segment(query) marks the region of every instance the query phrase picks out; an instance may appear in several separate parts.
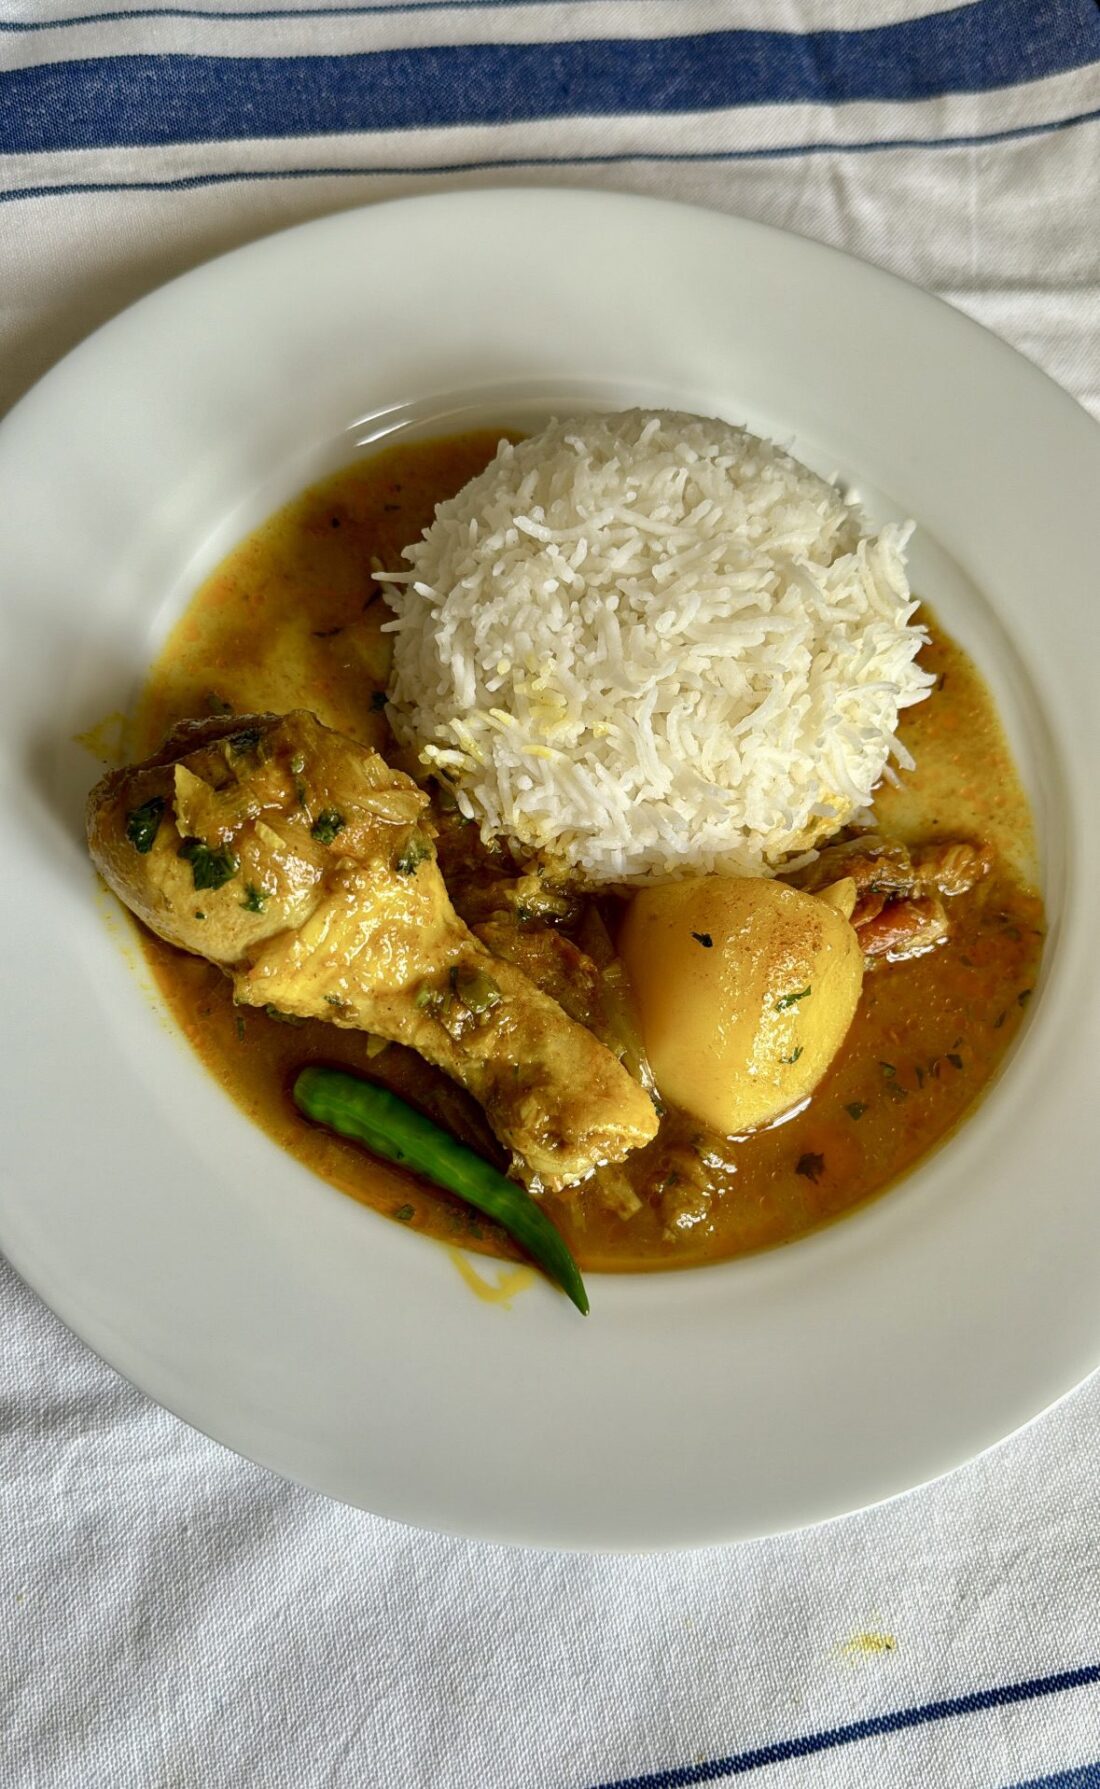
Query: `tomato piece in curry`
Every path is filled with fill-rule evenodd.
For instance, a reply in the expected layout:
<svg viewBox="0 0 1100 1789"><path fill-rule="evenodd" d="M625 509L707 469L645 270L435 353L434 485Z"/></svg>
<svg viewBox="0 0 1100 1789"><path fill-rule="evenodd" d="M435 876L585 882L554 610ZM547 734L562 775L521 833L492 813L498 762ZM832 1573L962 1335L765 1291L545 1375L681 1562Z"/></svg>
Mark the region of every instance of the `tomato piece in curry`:
<svg viewBox="0 0 1100 1789"><path fill-rule="evenodd" d="M917 768L881 788L874 803L877 828L911 847L961 837L993 846L994 870L970 892L951 901L949 941L907 961L869 966L858 1010L845 1042L805 1108L771 1128L734 1141L708 1132L682 1112L666 1111L655 1141L569 1195L547 1196L547 1209L584 1269L639 1270L699 1265L784 1243L858 1206L899 1179L953 1131L998 1071L1023 1018L1038 972L1044 928L1030 812L990 695L966 653L925 613L931 639L920 660L938 679L931 698L904 713L900 732ZM429 524L435 507L483 468L496 449L497 433L483 432L389 448L312 487L237 547L196 594L150 673L136 728L139 752L151 752L182 717L309 708L325 724L393 757L384 709L390 650L382 626L389 614L371 570L399 564L401 548ZM216 967L143 933L143 945L160 990L191 1044L234 1101L281 1146L340 1189L414 1229L506 1258L517 1252L502 1231L457 1200L304 1122L287 1095L290 1082L307 1061L340 1064L384 1084L499 1164L499 1148L478 1108L461 1090L412 1052L313 1020L293 1023L233 1006L230 984ZM441 815L443 864L484 853L473 826L455 844L453 816ZM602 900L599 919L614 932L616 903Z"/></svg>

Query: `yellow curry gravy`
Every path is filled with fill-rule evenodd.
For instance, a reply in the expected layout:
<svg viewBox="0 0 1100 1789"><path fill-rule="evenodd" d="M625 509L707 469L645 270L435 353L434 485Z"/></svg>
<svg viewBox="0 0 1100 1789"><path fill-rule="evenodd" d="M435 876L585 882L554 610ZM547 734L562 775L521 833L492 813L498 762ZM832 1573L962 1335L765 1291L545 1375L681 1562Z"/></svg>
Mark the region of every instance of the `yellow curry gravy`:
<svg viewBox="0 0 1100 1789"><path fill-rule="evenodd" d="M892 1183L949 1133L988 1084L1020 1023L1036 976L1043 932L1042 904L1033 886L1034 848L1030 815L989 694L964 652L935 625L921 660L939 679L933 695L904 716L901 733L918 766L897 789L884 786L875 802L878 825L909 844L960 836L996 846L997 867L974 891L947 904L953 928L948 943L908 962L870 966L851 1033L805 1110L778 1127L735 1142L705 1132L684 1114L667 1112L655 1141L614 1172L641 1206L626 1220L590 1188L547 1204L583 1267L626 1270L700 1264L785 1242L857 1205ZM385 752L393 749L382 709L388 672L387 613L370 566L397 567L401 549L427 525L436 506L482 468L496 447L496 434L484 433L394 447L323 482L287 506L236 549L196 595L150 675L138 725L140 753L153 751L178 718L221 712L312 710L322 722ZM301 1120L286 1092L297 1070L311 1059L345 1065L386 1084L465 1137L494 1147L466 1096L412 1053L319 1022L289 1023L232 1006L229 983L215 967L146 936L144 943L154 974L175 1016L203 1060L236 1102L297 1158L341 1189L411 1227L489 1253L514 1256L510 1240L476 1211Z"/></svg>

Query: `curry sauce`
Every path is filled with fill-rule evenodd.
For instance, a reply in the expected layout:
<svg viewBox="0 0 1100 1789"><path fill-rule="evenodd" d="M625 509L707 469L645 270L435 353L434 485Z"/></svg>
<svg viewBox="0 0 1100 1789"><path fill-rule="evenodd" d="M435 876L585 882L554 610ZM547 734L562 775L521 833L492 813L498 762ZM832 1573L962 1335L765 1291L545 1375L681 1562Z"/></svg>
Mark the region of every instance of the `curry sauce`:
<svg viewBox="0 0 1100 1789"><path fill-rule="evenodd" d="M1022 1019L1037 972L1044 934L1030 814L990 696L966 654L936 624L920 660L938 679L930 699L906 711L899 730L918 767L878 793L874 811L879 829L911 845L962 836L993 844L996 867L973 891L950 901L950 941L907 962L869 964L857 1014L843 1046L805 1108L773 1128L734 1141L707 1132L681 1112L666 1112L654 1141L576 1192L545 1201L583 1268L630 1270L701 1264L788 1241L887 1188L949 1134L994 1075ZM487 432L390 448L308 490L244 541L198 591L150 674L137 726L139 752L153 751L177 719L206 715L310 708L324 724L394 756L383 710L389 663L386 608L371 569L398 564L401 549L430 522L434 507L485 466L499 437ZM288 1097L289 1083L307 1061L346 1066L386 1085L498 1161L496 1142L469 1097L412 1052L316 1021L293 1022L234 1007L229 983L217 968L143 933L144 948L167 1002L195 1049L238 1105L303 1163L346 1192L414 1229L504 1257L517 1252L507 1237L476 1211L302 1120ZM614 930L615 903L602 902L602 916Z"/></svg>

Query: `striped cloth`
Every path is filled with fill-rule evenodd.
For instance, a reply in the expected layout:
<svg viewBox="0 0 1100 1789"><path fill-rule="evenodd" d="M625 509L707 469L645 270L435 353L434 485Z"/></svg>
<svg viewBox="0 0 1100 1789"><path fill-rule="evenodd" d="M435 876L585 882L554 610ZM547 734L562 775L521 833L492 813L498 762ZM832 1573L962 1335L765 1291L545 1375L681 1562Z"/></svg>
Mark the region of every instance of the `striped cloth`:
<svg viewBox="0 0 1100 1789"><path fill-rule="evenodd" d="M0 1271L3 1372L1 1508L3 1789L321 1789L590 1789L601 1783L658 1789L744 1777L763 1788L1096 1789L1100 1786L1100 1384L1096 1380L1031 1429L949 1480L862 1516L767 1543L647 1560L520 1553L415 1535L285 1485L220 1450L146 1403L73 1340L6 1269ZM95 0L0 0L0 408L91 327L173 272L301 217L398 193L498 180L604 184L680 197L772 221L849 248L943 294L1007 337L1100 413L1100 13L1086 0L421 0L420 4L94 5Z"/></svg>

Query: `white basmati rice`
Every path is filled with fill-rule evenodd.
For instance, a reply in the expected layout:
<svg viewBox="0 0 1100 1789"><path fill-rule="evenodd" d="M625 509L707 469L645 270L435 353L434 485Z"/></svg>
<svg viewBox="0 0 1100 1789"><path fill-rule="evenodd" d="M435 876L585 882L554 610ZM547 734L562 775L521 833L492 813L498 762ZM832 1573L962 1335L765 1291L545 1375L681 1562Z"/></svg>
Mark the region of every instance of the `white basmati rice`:
<svg viewBox="0 0 1100 1789"><path fill-rule="evenodd" d="M437 510L434 522L404 555L412 570L382 576L396 635L389 716L426 768L451 776L462 812L524 852L545 851L592 883L647 882L689 873L765 874L865 809L891 758L909 763L895 736L899 710L923 698L933 680L913 662L926 636L916 625L902 557L911 528L887 524L877 536L861 537L859 515L832 486L771 444L720 421L638 410L559 421L516 446L503 442L489 467Z"/></svg>

